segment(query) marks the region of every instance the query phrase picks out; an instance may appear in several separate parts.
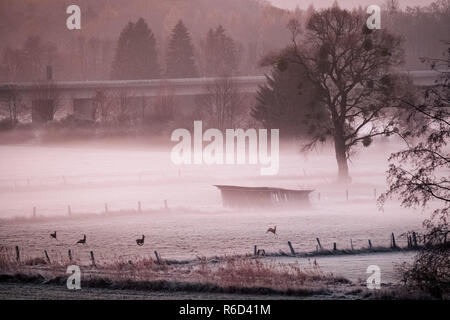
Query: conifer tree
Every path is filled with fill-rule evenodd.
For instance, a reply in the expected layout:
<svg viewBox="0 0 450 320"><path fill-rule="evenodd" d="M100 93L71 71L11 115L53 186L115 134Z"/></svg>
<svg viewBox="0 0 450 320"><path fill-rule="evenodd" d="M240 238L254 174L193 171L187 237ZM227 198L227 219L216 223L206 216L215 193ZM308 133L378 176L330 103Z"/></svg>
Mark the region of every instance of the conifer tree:
<svg viewBox="0 0 450 320"><path fill-rule="evenodd" d="M198 76L194 54L194 47L188 30L180 19L174 29L173 29L169 43L166 66L166 76L169 78L189 78Z"/></svg>
<svg viewBox="0 0 450 320"><path fill-rule="evenodd" d="M112 74L112 78L117 80L134 79L152 79L160 77L160 68L157 61L156 41L154 36L144 19L140 18L136 23L129 22L122 31L119 38L115 56L113 63Z"/></svg>

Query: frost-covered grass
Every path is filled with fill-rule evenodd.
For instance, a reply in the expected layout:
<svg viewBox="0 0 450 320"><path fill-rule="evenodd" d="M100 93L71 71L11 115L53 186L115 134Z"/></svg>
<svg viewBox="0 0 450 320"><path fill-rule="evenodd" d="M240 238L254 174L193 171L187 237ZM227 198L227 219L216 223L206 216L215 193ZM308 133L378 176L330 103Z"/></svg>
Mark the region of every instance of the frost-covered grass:
<svg viewBox="0 0 450 320"><path fill-rule="evenodd" d="M200 257L196 263L182 264L167 263L163 260L159 263L152 259L144 258L128 261L119 259L96 266L88 265L81 266L82 276L82 282L85 286L126 289L173 290L239 293L304 295L321 294L329 294L335 285L346 285L351 283L344 278L322 271L316 263L311 263L309 267L302 267L297 264L277 264L256 258L244 257L226 257L220 262L212 262ZM42 277L42 282L52 283L64 281L67 277L66 273L66 266L72 263L57 261L50 263L40 258L28 258L20 262L16 261L12 251L3 249L0 253L0 273L4 274L1 281L14 281L29 278L36 282L36 277Z"/></svg>

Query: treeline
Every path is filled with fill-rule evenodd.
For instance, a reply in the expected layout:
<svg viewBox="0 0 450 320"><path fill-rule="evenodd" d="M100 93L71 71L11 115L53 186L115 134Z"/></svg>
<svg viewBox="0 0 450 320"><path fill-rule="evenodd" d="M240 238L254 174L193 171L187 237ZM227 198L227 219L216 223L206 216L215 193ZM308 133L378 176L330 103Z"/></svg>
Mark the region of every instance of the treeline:
<svg viewBox="0 0 450 320"><path fill-rule="evenodd" d="M235 75L262 75L267 70L260 67L259 62L266 54L284 47L290 42L285 27L290 19L306 20L315 9L289 11L276 8L264 1L252 0L193 0L189 1L175 0L170 1L150 0L146 1L130 0L125 7L121 0L76 1L82 9L82 31L68 31L65 25L67 1L48 0L37 3L31 0L17 1L5 0L0 3L0 20L2 24L2 35L0 63L0 81L35 81L44 78L46 65L53 65L55 80L92 80L122 78L162 77L219 76L225 72ZM440 41L445 39L450 29L450 0L439 0L429 6L400 9L397 1L390 0L383 6L382 25L404 39L403 47L406 53L405 69L414 70L426 68L420 62L421 57L433 56L443 48ZM127 63L123 61L128 53L121 51L121 46L131 34L139 35L140 30L148 33L149 40L135 46L147 46L142 54L153 67L151 72L145 68L136 70L136 74L118 71ZM185 59L176 60L185 54Z"/></svg>
<svg viewBox="0 0 450 320"><path fill-rule="evenodd" d="M156 50L160 75L164 76L168 68L166 58L171 50L172 31L181 19L191 39L193 54L195 58L196 72L198 76L210 75L213 71L208 65L207 60L211 58L212 50L216 51L221 45L211 48L211 34L216 34L228 43L227 48L234 47L227 52L234 74L247 75L262 73L257 62L266 52L274 50L287 43L287 37L282 35L286 24L293 13L272 7L263 1L255 0L241 0L219 1L215 0L169 1L152 0L146 1L130 0L125 7L120 0L76 1L82 9L82 30L69 31L65 26L67 2L50 0L37 4L32 1L25 0L21 2L7 0L0 2L0 19L6 27L2 32L0 64L0 81L35 81L45 77L45 66L49 64L53 65L55 80L88 80L111 79L114 74L112 66L116 58L120 36L131 21L134 25L142 17L150 30L155 42L153 46ZM26 59L30 59L30 55L34 56L34 64L40 66L41 71L38 75L28 71ZM39 45L25 48L24 43L31 37L41 39ZM53 47L52 55L48 55L47 47Z"/></svg>

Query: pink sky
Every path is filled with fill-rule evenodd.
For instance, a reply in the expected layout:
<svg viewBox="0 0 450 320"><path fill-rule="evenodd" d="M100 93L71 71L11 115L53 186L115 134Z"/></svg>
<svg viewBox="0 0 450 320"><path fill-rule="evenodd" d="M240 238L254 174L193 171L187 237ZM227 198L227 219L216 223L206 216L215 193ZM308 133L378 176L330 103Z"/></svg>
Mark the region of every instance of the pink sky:
<svg viewBox="0 0 450 320"><path fill-rule="evenodd" d="M282 8L293 9L297 6L300 8L306 8L312 3L314 3L314 7L318 8L331 6L334 0L268 0L272 3L277 6ZM367 6L373 4L382 5L386 0L338 0L339 6L346 8L350 8L361 5L362 7ZM432 0L400 0L400 5L403 9L408 6L422 6L427 5L435 1Z"/></svg>

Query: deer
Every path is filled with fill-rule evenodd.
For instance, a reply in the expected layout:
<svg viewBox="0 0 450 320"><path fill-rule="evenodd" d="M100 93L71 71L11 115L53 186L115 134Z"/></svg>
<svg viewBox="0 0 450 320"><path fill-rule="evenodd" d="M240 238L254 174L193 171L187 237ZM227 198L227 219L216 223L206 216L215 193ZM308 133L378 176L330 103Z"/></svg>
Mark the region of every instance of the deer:
<svg viewBox="0 0 450 320"><path fill-rule="evenodd" d="M50 234L50 237L57 240L57 233L55 230L54 232Z"/></svg>
<svg viewBox="0 0 450 320"><path fill-rule="evenodd" d="M81 239L76 243L79 244L86 244L86 235L83 235L83 239Z"/></svg>
<svg viewBox="0 0 450 320"><path fill-rule="evenodd" d="M136 239L136 242L138 246L142 246L144 243L145 236L143 235L142 234L142 239Z"/></svg>
<svg viewBox="0 0 450 320"><path fill-rule="evenodd" d="M266 232L267 233L271 232L272 233L276 235L277 234L276 231L277 226L275 226L272 228L269 227Z"/></svg>

